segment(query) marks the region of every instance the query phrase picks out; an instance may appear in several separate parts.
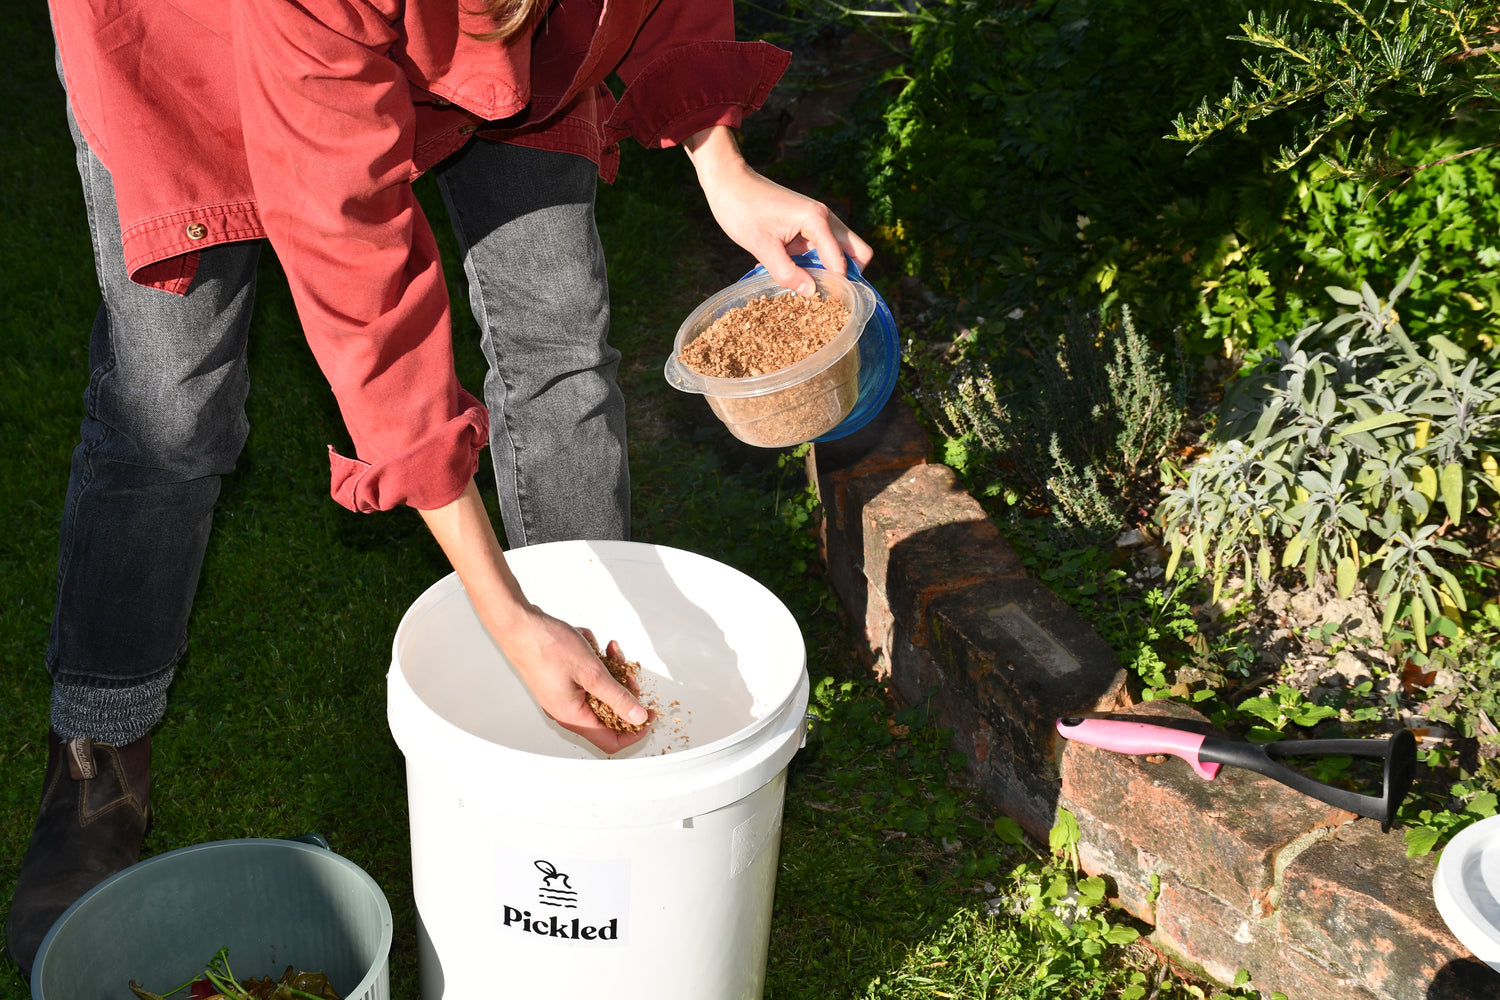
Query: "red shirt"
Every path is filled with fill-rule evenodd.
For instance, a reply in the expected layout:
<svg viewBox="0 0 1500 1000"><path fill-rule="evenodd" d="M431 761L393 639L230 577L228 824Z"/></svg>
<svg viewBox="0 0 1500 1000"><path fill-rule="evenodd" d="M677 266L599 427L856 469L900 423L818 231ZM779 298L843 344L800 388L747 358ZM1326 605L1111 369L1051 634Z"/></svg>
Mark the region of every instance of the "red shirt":
<svg viewBox="0 0 1500 1000"><path fill-rule="evenodd" d="M788 53L764 43L735 43L731 0L557 0L536 32L502 43L472 37L489 29L464 0L50 0L72 110L91 148L109 169L116 189L127 267L137 283L181 294L190 285L201 249L218 243L269 237L288 277L307 339L335 394L359 458L331 454L333 498L353 510L442 506L457 497L475 471L487 434L487 413L459 384L454 371L447 290L434 238L410 188L413 179L477 135L589 156L609 181L618 163L617 141L629 134L646 146L669 146L710 125L738 125L744 113L759 107L788 63ZM602 81L613 72L627 85L618 104Z"/></svg>

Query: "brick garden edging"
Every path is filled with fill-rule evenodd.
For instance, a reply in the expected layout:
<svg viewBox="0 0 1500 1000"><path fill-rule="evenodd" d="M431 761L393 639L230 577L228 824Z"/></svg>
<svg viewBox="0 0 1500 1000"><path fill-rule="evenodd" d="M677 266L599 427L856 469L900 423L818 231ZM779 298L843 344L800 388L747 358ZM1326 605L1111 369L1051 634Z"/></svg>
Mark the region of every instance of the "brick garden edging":
<svg viewBox="0 0 1500 1000"><path fill-rule="evenodd" d="M1209 783L1176 758L1158 764L1061 739L1054 730L1057 717L1095 710L1170 715L1208 724L1187 706L1163 703L1132 705L1116 655L1082 619L1046 588L1030 579L996 527L946 465L932 462L926 434L904 402L895 399L868 427L843 439L813 446L806 463L823 505L822 554L835 590L855 621L862 622L874 671L909 705L927 697L969 760L969 773L988 801L1044 843L1059 807L1076 814L1082 835L1079 854L1087 872L1106 877L1120 906L1154 927L1150 940L1167 955L1224 983L1245 969L1261 991L1280 990L1292 1000L1493 1000L1500 997L1500 978L1452 937L1432 902L1433 858L1407 859L1399 829L1382 835L1378 822L1335 809L1253 773L1228 768Z"/></svg>

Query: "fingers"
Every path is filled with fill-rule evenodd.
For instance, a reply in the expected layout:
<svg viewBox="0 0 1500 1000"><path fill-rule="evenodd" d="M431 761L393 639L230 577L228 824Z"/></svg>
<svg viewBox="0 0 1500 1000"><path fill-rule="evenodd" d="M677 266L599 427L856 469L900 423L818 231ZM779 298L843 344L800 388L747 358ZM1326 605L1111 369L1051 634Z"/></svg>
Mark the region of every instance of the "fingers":
<svg viewBox="0 0 1500 1000"><path fill-rule="evenodd" d="M621 717L631 721L630 704L639 710L638 722L632 720L632 726L654 721L654 715L643 708L629 692L605 672L603 681L597 678L582 679L572 695L542 706L549 716L565 729L582 737L607 754L614 754L648 736L651 730L649 724L634 732L619 732L604 724L589 704L585 694L587 690L606 703Z"/></svg>
<svg viewBox="0 0 1500 1000"><path fill-rule="evenodd" d="M616 640L609 640L605 655L611 659L624 659L623 649ZM630 673L626 680L625 685L630 692L638 698L640 697L639 679L637 673Z"/></svg>
<svg viewBox="0 0 1500 1000"><path fill-rule="evenodd" d="M791 255L803 253L810 249L816 250L819 261L828 271L844 276L848 274L847 259L852 258L862 270L873 259L874 253L871 246L850 229L822 203L809 201L812 214L805 221L798 233L789 240L770 243L757 256L772 278L784 287L803 295L813 295L816 291L816 285L811 274L793 261Z"/></svg>
<svg viewBox="0 0 1500 1000"><path fill-rule="evenodd" d="M632 726L643 726L649 719L649 712L639 701L634 693L618 682L607 671L597 684L587 686L586 690Z"/></svg>
<svg viewBox="0 0 1500 1000"><path fill-rule="evenodd" d="M544 712L565 729L581 736L606 753L615 753L647 736L649 726L632 733L618 733L602 722L588 702L590 693L632 726L644 726L651 721L651 715L638 699L637 693L617 682L601 658L595 634L587 628L574 627L535 608L527 629L510 629L499 638L511 664L515 667ZM620 645L611 639L609 653L620 655Z"/></svg>
<svg viewBox="0 0 1500 1000"><path fill-rule="evenodd" d="M647 735L645 728L637 733L620 733L602 724L588 704L586 695L591 694L632 726L642 726L651 721L651 714L639 701L639 683L635 676L628 677L626 685L620 684L603 664L595 658L586 674L577 678L579 692L577 700L582 706L582 711L569 711L577 706L570 705L552 713L554 719L566 728L583 736L607 753L613 753ZM623 651L617 640L611 639L602 655L613 659L624 659ZM576 628L597 654L600 646L592 630L581 626Z"/></svg>
<svg viewBox="0 0 1500 1000"><path fill-rule="evenodd" d="M874 257L874 249L857 234L844 226L838 240L839 244L847 255L853 258L862 271Z"/></svg>
<svg viewBox="0 0 1500 1000"><path fill-rule="evenodd" d="M826 268L842 275L847 275L846 257L852 258L862 270L873 258L873 249L825 206L820 206L826 215L816 226L810 226L802 235L817 251L820 260Z"/></svg>
<svg viewBox="0 0 1500 1000"><path fill-rule="evenodd" d="M647 737L652 729L648 726L632 732L619 732L603 724L587 704L583 703L579 712L560 711L551 713L554 720L565 729L582 737L607 754L613 754Z"/></svg>
<svg viewBox="0 0 1500 1000"><path fill-rule="evenodd" d="M781 286L803 296L813 296L817 290L816 284L811 274L806 270L800 267L792 260L789 252L801 252L796 241L789 245L773 244L757 256L760 263L765 267L768 274Z"/></svg>
<svg viewBox="0 0 1500 1000"><path fill-rule="evenodd" d="M649 727L628 733L617 732L599 723L596 716L592 725L584 723L572 724L558 719L559 724L564 728L584 738L604 753L613 755L646 738L652 732Z"/></svg>

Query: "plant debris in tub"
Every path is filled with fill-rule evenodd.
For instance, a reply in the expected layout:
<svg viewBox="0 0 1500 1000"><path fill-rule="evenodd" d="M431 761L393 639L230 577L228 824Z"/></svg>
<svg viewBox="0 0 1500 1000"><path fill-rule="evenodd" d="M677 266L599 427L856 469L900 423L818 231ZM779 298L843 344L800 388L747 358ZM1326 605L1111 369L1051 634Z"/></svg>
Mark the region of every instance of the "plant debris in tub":
<svg viewBox="0 0 1500 1000"><path fill-rule="evenodd" d="M727 311L681 349L678 358L684 365L703 375L721 378L746 378L769 374L805 359L830 342L849 320L849 309L841 300L821 295L809 296L785 294L752 299Z"/></svg>
<svg viewBox="0 0 1500 1000"><path fill-rule="evenodd" d="M165 994L153 993L133 978L128 985L138 1000L166 1000L184 992L188 1000L343 1000L330 984L325 973L296 971L289 965L278 980L249 978L242 984L234 976L228 962L227 947L218 951L200 976Z"/></svg>

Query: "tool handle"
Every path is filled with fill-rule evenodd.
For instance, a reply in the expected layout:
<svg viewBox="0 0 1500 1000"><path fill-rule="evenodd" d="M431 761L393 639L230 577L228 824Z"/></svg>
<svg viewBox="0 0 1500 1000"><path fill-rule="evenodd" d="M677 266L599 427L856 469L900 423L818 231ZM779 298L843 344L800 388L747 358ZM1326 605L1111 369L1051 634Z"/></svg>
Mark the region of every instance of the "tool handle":
<svg viewBox="0 0 1500 1000"><path fill-rule="evenodd" d="M1057 720L1057 730L1064 737L1111 751L1135 755L1170 754L1186 761L1204 779L1214 779L1221 764L1200 760L1199 751L1205 739L1204 735L1164 726L1118 719L1082 718L1068 717Z"/></svg>

